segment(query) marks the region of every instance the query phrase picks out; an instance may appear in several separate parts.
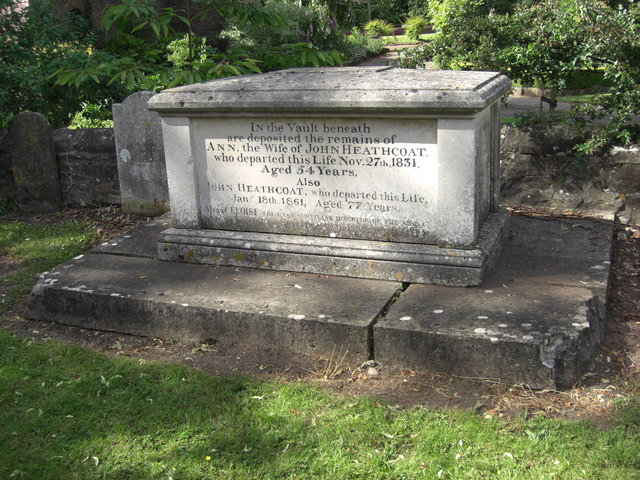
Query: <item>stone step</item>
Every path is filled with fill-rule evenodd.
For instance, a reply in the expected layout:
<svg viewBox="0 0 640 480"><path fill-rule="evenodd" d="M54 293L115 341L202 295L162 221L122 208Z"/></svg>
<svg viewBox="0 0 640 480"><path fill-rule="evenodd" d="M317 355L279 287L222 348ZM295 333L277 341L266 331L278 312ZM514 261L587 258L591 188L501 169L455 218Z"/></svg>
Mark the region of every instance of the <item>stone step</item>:
<svg viewBox="0 0 640 480"><path fill-rule="evenodd" d="M355 366L371 357L381 364L473 377L487 377L543 389L570 386L593 366L596 345L603 335L612 233L612 224L586 220L545 220L514 215L505 248L488 280L482 286L469 288L411 284L354 278L159 261L154 256L158 234L171 223L165 218L140 227L123 236L42 274L30 297L26 317L95 329L178 340L250 344L286 348L300 353L327 356L339 351Z"/></svg>

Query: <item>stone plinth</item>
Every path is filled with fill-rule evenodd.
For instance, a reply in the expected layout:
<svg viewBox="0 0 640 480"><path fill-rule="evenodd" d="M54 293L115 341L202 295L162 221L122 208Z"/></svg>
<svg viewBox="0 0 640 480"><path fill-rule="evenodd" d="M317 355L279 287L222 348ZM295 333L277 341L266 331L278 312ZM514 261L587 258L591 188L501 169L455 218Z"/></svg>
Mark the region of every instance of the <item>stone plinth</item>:
<svg viewBox="0 0 640 480"><path fill-rule="evenodd" d="M267 351L293 352L328 358L344 358L354 368L370 358L386 367L495 379L510 383L525 383L534 388L570 387L594 366L595 352L604 332L611 252L612 224L587 220L531 218L515 215L501 255L482 287L444 287L436 285L408 285L397 282L275 271L161 261L156 258L158 234L170 225L170 218L160 217L42 274L30 297L25 314L27 318L110 331L192 342L250 345Z"/></svg>
<svg viewBox="0 0 640 480"><path fill-rule="evenodd" d="M159 257L164 259L447 285L479 285L499 252L506 232L508 214L499 208L499 101L511 82L497 73L408 70L376 68L294 69L262 75L237 77L168 90L150 99L148 107L161 115L174 228L162 233L159 243Z"/></svg>

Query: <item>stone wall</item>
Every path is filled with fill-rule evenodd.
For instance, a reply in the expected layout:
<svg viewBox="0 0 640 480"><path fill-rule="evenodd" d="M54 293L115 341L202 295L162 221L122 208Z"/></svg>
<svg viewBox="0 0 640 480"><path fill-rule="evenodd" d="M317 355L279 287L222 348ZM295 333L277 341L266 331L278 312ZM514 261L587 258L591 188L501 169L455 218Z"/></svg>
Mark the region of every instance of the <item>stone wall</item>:
<svg viewBox="0 0 640 480"><path fill-rule="evenodd" d="M114 131L110 128L86 129L81 130L61 129L53 131L53 142L57 161L62 201L64 205L73 206L116 204L120 202L120 194L114 137Z"/></svg>
<svg viewBox="0 0 640 480"><path fill-rule="evenodd" d="M574 141L579 140L569 126L538 127L521 130L510 127L503 127L501 149L501 203L508 206L531 206L563 211L568 210L618 220L626 224L640 225L640 148L614 148L605 155L581 158L574 155L571 148Z"/></svg>
<svg viewBox="0 0 640 480"><path fill-rule="evenodd" d="M565 127L521 129L503 126L501 145L501 203L507 206L527 206L563 210L579 211L611 219L616 218L624 223L640 225L640 148L614 148L606 155L582 160L572 156L571 150L572 132ZM52 136L60 187L62 206L95 206L121 203L117 159L113 129L98 129L76 130L61 129L52 131ZM11 137L6 131L0 131L0 208L17 200L9 141Z"/></svg>
<svg viewBox="0 0 640 480"><path fill-rule="evenodd" d="M97 206L120 203L120 192L113 129L94 129L76 130L64 129L52 130L42 115L28 113L17 115L12 123L10 132L0 132L0 203L16 206L25 211L51 211L61 207Z"/></svg>

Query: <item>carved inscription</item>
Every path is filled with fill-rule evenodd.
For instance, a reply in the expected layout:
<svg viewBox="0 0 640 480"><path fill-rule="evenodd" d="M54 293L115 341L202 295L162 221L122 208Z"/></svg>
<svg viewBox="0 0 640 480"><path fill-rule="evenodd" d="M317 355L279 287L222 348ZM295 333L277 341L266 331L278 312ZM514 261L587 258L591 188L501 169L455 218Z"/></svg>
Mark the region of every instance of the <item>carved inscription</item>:
<svg viewBox="0 0 640 480"><path fill-rule="evenodd" d="M304 118L277 119L265 118L200 119L195 126L197 144L204 150L199 168L202 214L207 227L353 238L415 240L426 231L437 202L438 174L435 119L366 119ZM406 236L397 232L410 232Z"/></svg>

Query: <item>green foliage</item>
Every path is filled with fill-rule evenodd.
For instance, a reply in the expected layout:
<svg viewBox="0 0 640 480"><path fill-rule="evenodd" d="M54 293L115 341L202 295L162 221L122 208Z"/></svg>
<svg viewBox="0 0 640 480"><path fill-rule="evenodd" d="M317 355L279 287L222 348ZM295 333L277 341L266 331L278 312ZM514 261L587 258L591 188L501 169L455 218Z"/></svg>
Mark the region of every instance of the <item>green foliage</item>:
<svg viewBox="0 0 640 480"><path fill-rule="evenodd" d="M428 16L428 7L427 0L330 0L314 1L305 0L301 3L305 5L314 4L321 4L329 10L330 16L338 22L342 28L346 30L364 25L369 21L373 19L380 19L392 25L401 25L406 17L415 15ZM299 0L280 0L292 3L299 4Z"/></svg>
<svg viewBox="0 0 640 480"><path fill-rule="evenodd" d="M375 56L380 54L384 48L385 40L381 38L373 38L370 36L361 32L358 28L354 27L346 40L349 42L350 48L348 55L352 61L357 62L365 59L370 56Z"/></svg>
<svg viewBox="0 0 640 480"><path fill-rule="evenodd" d="M431 61L433 54L431 44L423 44L412 48L406 48L399 53L398 64L399 68L425 68L426 64Z"/></svg>
<svg viewBox="0 0 640 480"><path fill-rule="evenodd" d="M83 85L92 81L100 85L122 84L131 90L149 89L154 90L228 76L260 72L256 61L244 53L236 52L221 52L207 45L205 41L192 34L190 30L192 19L185 16L183 10L171 8L157 9L154 1L123 0L120 4L108 8L103 18L103 25L106 29L115 28L118 33L115 40L108 40L105 45L104 58L100 60L96 58L81 65L65 64L53 74L57 84L62 86ZM270 24L275 22L274 18L257 10L251 6L240 6L223 3L218 4L208 0L202 2L208 7L203 14L216 10L249 21ZM185 24L189 30L187 36L178 36L174 31L175 22ZM154 40L150 47L146 39L150 34Z"/></svg>
<svg viewBox="0 0 640 480"><path fill-rule="evenodd" d="M82 110L76 113L73 117L69 126L72 129L97 128L113 128L113 123L110 105L106 102L98 104L96 103L86 103L82 105Z"/></svg>
<svg viewBox="0 0 640 480"><path fill-rule="evenodd" d="M44 114L54 128L67 125L73 113L81 109L83 103L99 102L105 99L122 99L127 91L118 85L90 85L86 82L72 82L70 87L62 86L50 77L64 65L74 65L87 79L92 78L85 65L103 60L93 48L93 38L85 35L86 29L81 27L78 16L72 21L65 21L52 15L50 2L33 0L25 10L18 9L15 1L0 0L0 6L3 10L0 16L0 98L0 128L7 128L12 117L16 114L26 111L36 111Z"/></svg>
<svg viewBox="0 0 640 480"><path fill-rule="evenodd" d="M378 37L388 35L394 30L394 26L384 20L374 19L365 24L364 30L369 36L374 37Z"/></svg>
<svg viewBox="0 0 640 480"><path fill-rule="evenodd" d="M589 138L577 148L580 152L591 154L613 143L628 143L637 139L638 129L631 121L632 114L640 112L640 92L637 87L637 81L640 76L640 5L634 2L625 6L613 7L600 0L551 0L508 2L480 0L430 0L434 24L440 33L423 53L434 60L440 68L456 69L497 70L505 73L520 84L564 90L586 72L599 72L610 90L595 96L591 104L581 105L574 110L573 121L579 124L586 118L605 125L597 129L585 126Z"/></svg>
<svg viewBox="0 0 640 480"><path fill-rule="evenodd" d="M407 10L405 11L405 15L414 16L420 16L425 18L430 19L430 15L429 4L428 0L407 0Z"/></svg>
<svg viewBox="0 0 640 480"><path fill-rule="evenodd" d="M455 18L462 17L468 17L470 12L474 13L483 0L427 0L432 24L436 31L441 32L449 26Z"/></svg>
<svg viewBox="0 0 640 480"><path fill-rule="evenodd" d="M416 43L416 40L410 38L406 35L392 35L390 36L381 37L384 41L385 45L412 45ZM421 34L419 38L420 41L428 41L436 34L430 33L425 34Z"/></svg>
<svg viewBox="0 0 640 480"><path fill-rule="evenodd" d="M93 125L101 120L93 105L108 106L135 91L143 89L153 90L228 76L253 73L290 66L336 65L341 63L341 57L333 44L346 51L349 44L322 6L302 9L292 4L287 5L290 11L303 11L307 18L302 34L280 35L280 31L290 33L291 22L268 4L265 8L258 2L236 2L229 0L197 0L204 8L202 15L215 13L235 25L239 25L253 35L253 47L239 49L237 44L222 52L191 32L191 24L196 18L177 8L159 8L154 0L124 0L104 10L103 25L109 32L99 48L95 37L86 35L87 30L75 21L65 22L51 14L50 3L44 0L34 0L26 10L18 9L15 1L1 0L0 7L5 6L0 21L0 38L10 39L0 43L0 120L0 128L6 128L14 114L24 111L37 111L44 114L55 128L68 125L75 113L84 110L73 119L73 125ZM187 35L176 33L175 28L180 25L187 27ZM273 42L263 42L270 35Z"/></svg>
<svg viewBox="0 0 640 480"><path fill-rule="evenodd" d="M441 32L446 29L452 24L456 23L462 18L476 18L489 15L501 14L507 14L513 11L514 6L519 3L532 4L536 2L529 0L427 0L429 15L432 24L436 30Z"/></svg>
<svg viewBox="0 0 640 480"><path fill-rule="evenodd" d="M341 64L341 53L345 53L348 48L347 42L325 5L317 4L307 7L301 7L296 3L285 0L266 0L262 8L265 14L282 19L281 25L263 23L253 24L244 22L241 18L232 16L226 17L226 27L220 36L228 41L230 48L246 52L259 62L261 70L266 71L285 68L306 66L337 65Z"/></svg>
<svg viewBox="0 0 640 480"><path fill-rule="evenodd" d="M409 7L407 0L369 0L371 9L371 19L379 19L391 24L401 24L400 20L406 13ZM377 36L386 35L389 33L379 34L372 34L372 36Z"/></svg>
<svg viewBox="0 0 640 480"><path fill-rule="evenodd" d="M417 16L408 18L405 25L405 32L406 36L413 40L418 41L420 40L420 35L424 33L428 25L427 20L423 17Z"/></svg>
<svg viewBox="0 0 640 480"><path fill-rule="evenodd" d="M208 54L212 54L212 49L208 46L205 38L198 37L194 35L185 35L170 42L167 46L167 58L175 67L180 68L184 67L190 62L195 60L201 62L206 62Z"/></svg>
<svg viewBox="0 0 640 480"><path fill-rule="evenodd" d="M568 90L577 90L588 89L592 90L596 87L609 87L613 85L612 80L605 78L604 71L595 71L581 70L570 73L566 81L566 86Z"/></svg>

